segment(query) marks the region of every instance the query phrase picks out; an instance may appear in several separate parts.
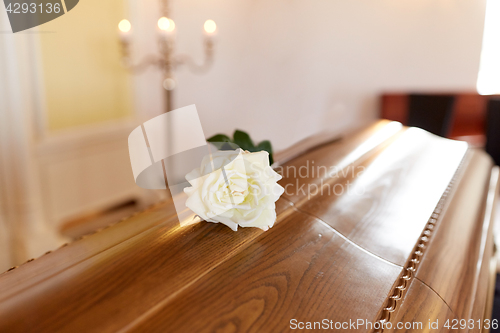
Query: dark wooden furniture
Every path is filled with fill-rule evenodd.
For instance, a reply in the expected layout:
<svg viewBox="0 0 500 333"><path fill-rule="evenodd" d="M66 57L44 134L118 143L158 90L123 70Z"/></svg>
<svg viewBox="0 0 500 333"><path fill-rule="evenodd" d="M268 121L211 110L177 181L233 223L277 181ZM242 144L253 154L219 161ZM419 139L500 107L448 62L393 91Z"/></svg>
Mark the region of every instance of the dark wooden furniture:
<svg viewBox="0 0 500 333"><path fill-rule="evenodd" d="M438 95L416 94L411 94L409 97L409 105L408 126L417 127L446 138L450 132L452 121L454 99L454 95Z"/></svg>
<svg viewBox="0 0 500 333"><path fill-rule="evenodd" d="M421 93L430 96L453 96L455 100L452 112L451 129L446 137L466 141L475 146L485 146L485 129L487 102L493 96L486 96L480 95L474 92L459 92L427 93L423 92ZM380 118L398 121L405 125L409 125L410 93L406 92L395 92L393 93L385 93L381 95L380 102Z"/></svg>
<svg viewBox="0 0 500 333"><path fill-rule="evenodd" d="M492 99L488 102L487 109L486 139L486 144L485 149L488 154L490 154L497 165L500 165L500 99Z"/></svg>
<svg viewBox="0 0 500 333"><path fill-rule="evenodd" d="M439 321L439 331L448 331L444 326L446 320L461 319L483 320L489 316L492 259L493 255L492 219L498 184L498 171L484 152L469 149L465 143L440 138L418 129L401 127L398 123L382 121L339 141L323 145L290 160L279 167L286 192L277 203L278 222L267 233L251 227L234 232L224 226L205 222L180 226L171 202L165 202L0 275L0 332L287 332L295 324L328 320L331 326L361 319L374 323L420 322ZM342 331L370 332L377 330L368 325L354 330L348 328ZM187 211L180 219L188 222L193 216ZM407 331L422 332L418 327ZM477 327L466 331L479 332Z"/></svg>

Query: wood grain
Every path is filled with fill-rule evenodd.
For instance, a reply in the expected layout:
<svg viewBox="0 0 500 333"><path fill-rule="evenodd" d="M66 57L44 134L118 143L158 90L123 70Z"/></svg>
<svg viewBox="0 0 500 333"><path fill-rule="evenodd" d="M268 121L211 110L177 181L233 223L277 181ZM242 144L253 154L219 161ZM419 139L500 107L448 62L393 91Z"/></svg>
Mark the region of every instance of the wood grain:
<svg viewBox="0 0 500 333"><path fill-rule="evenodd" d="M342 238L328 226L307 215L297 212L275 228L275 232L262 234L254 243L211 272L180 294L175 300L168 302L140 318L130 326L133 332L163 332L167 330L179 332L282 332L290 330L290 320L294 318L300 321L321 321L326 318L335 322L343 322L365 318L373 321L390 288L388 281L393 281L401 271L401 267L384 262ZM196 318L211 318L208 320L196 320Z"/></svg>
<svg viewBox="0 0 500 333"><path fill-rule="evenodd" d="M345 236L360 246L377 255L396 264L404 266L427 221L467 150L467 144L438 138L422 130L409 129L383 151L348 171L346 177L333 177L314 198L308 198L296 204L298 208L321 219ZM341 193L337 196L336 189L341 189Z"/></svg>
<svg viewBox="0 0 500 333"><path fill-rule="evenodd" d="M173 295L218 265L264 232L259 229L243 229L237 233L224 226L207 223L201 223L182 228L164 224L156 225L137 235L71 266L17 294L0 302L0 331L17 332L35 331L40 332L76 331L88 325L88 318L92 318L92 323L97 326L95 332L114 332L135 316L144 312L162 300ZM277 212L281 214L277 224L289 214L284 211L290 208L288 202L278 202ZM63 308L54 309L53 304L66 304ZM121 307L125 304L134 305Z"/></svg>
<svg viewBox="0 0 500 333"><path fill-rule="evenodd" d="M491 173L491 160L483 153L474 151L445 213L439 222L422 260L416 276L438 293L452 309L459 319L469 319L475 299L480 296L485 303L486 294L477 294L480 272L483 261L489 271L489 259L491 255L491 249L487 248L492 246L491 242L486 239L492 235L491 229L492 223L484 220Z"/></svg>
<svg viewBox="0 0 500 333"><path fill-rule="evenodd" d="M456 319L455 315L444 301L434 291L417 279L413 279L406 296L391 322L391 329L387 329L383 332L448 332L450 331L444 325L446 321Z"/></svg>
<svg viewBox="0 0 500 333"><path fill-rule="evenodd" d="M188 224L194 213L187 211L177 217L171 201L164 202L121 222L0 275L0 332L289 332L292 318L302 322L322 322L324 318L334 323L360 319L375 322L392 294L429 218L464 156L470 158L461 178L457 180L447 208L410 286L391 320L460 317L464 312L476 316L486 308L488 273L486 264L492 256L489 202L498 185L490 179L491 161L479 152L467 153L464 144L437 138L420 130L402 128L397 124L384 121L343 139L306 152L282 165L297 168L308 165L339 167L334 178L316 174L303 178L285 174L281 184L290 190L277 203L277 223L268 232L246 227L235 232L222 225L207 223ZM322 182L326 186L353 184L351 190L364 189L362 193L346 192L335 194L300 192L299 187ZM363 172L353 174L342 171L354 166L363 166ZM366 328L355 331L372 331Z"/></svg>
<svg viewBox="0 0 500 333"><path fill-rule="evenodd" d="M172 230L178 226L178 220L171 200L158 204L144 211L141 215L137 214L121 222L107 228L88 237L83 241L77 241L63 246L55 251L23 265L10 272L0 275L0 300L7 298L16 293L61 272L70 267L75 265L104 251L159 224L163 224L166 229Z"/></svg>
<svg viewBox="0 0 500 333"><path fill-rule="evenodd" d="M319 186L325 182L330 182L334 179L343 177L342 171L350 167L354 167L374 155L380 152L398 137L403 131L401 124L384 120L378 122L362 131L355 133L351 136L331 144L322 146L293 159L277 169L278 172L283 175L283 180L279 182L286 190L283 196L294 203L298 203L302 200L307 200L308 196L306 190L308 186Z"/></svg>

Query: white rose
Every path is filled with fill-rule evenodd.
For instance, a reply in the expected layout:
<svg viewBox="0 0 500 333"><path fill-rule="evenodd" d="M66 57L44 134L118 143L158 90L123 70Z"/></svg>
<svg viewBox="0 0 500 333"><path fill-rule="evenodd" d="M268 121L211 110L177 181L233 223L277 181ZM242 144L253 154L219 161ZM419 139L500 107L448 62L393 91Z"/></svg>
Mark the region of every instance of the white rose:
<svg viewBox="0 0 500 333"><path fill-rule="evenodd" d="M201 167L190 172L186 177L192 187L184 188L185 193L189 196L185 205L206 221L225 224L236 232L238 227L258 227L265 231L274 225L276 218L275 203L283 193L285 189L276 183L282 177L269 166L269 154L264 151L251 153L238 149L234 151L221 151L205 157L202 162Z"/></svg>

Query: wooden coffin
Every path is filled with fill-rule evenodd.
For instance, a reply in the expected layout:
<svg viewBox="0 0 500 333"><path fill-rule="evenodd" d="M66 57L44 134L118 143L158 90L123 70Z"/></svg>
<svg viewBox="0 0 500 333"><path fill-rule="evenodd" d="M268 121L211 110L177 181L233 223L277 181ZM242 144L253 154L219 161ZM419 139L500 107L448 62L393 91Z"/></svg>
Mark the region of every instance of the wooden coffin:
<svg viewBox="0 0 500 333"><path fill-rule="evenodd" d="M498 171L484 152L469 149L465 143L436 137L422 130L402 127L399 123L381 121L357 133L300 154L276 168L284 175L280 183L287 190L277 203L278 218L275 226L266 232L253 228L242 228L237 233L222 225L204 222L181 226L171 202L162 203L0 275L0 332L281 332L304 328L320 328L339 331L373 332L385 322L384 332L401 331L448 331L455 321L474 319L474 324L457 331L480 332L490 314L493 258L492 218L498 189ZM413 323L409 330L390 326L399 323ZM440 325L428 329L429 322Z"/></svg>

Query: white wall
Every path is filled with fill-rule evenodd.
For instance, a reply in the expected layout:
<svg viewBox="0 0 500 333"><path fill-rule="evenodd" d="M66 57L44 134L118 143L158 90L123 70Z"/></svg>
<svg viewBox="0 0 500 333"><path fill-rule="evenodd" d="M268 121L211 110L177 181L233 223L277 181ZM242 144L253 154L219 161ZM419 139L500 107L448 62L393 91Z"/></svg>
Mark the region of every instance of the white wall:
<svg viewBox="0 0 500 333"><path fill-rule="evenodd" d="M337 130L361 121L368 122L377 117L377 95L384 90L475 90L479 63L484 16L485 0L206 0L170 0L172 4L172 16L177 25L179 51L186 52L202 60L202 24L208 18L215 20L219 28L214 65L208 74L201 76L194 75L184 68L177 72L178 86L175 105L179 107L196 103L207 136L220 132L230 133L236 128L247 130L257 139L270 139L277 149L281 149L304 137L325 128ZM140 37L137 55L155 51L155 27L158 16L158 0L146 0L136 4L133 0L131 21ZM151 70L137 79L139 95L136 104L148 118L161 112L161 100L160 75Z"/></svg>

